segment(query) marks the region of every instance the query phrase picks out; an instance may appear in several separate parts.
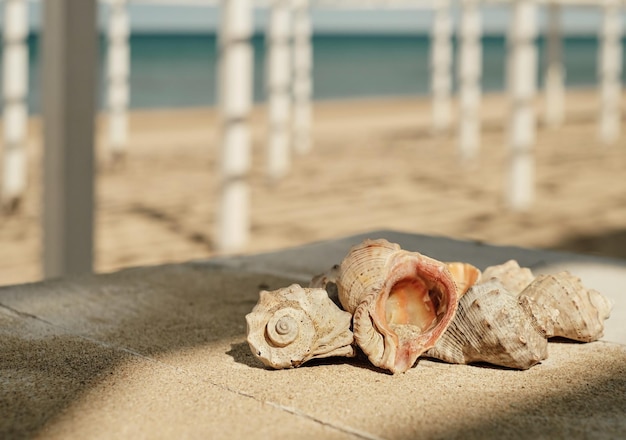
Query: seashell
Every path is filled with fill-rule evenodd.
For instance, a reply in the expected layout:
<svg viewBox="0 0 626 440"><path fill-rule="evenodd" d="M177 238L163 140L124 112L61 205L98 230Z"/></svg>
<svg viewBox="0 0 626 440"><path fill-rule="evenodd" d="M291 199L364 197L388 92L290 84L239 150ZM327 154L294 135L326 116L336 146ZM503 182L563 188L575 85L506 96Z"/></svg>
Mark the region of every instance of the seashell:
<svg viewBox="0 0 626 440"><path fill-rule="evenodd" d="M415 252L402 251L399 245L383 240L367 240L353 247L341 263L337 284L340 301L345 310L353 314L353 328L355 341L375 366L395 372L403 372L412 367L419 355L432 346L445 330L453 318L458 300L457 289L453 278L445 264Z"/></svg>
<svg viewBox="0 0 626 440"><path fill-rule="evenodd" d="M351 315L339 309L329 298L325 290L306 288L294 284L289 287L272 291L261 291L259 301L250 313L246 315L247 327L247 339L252 352L265 365L276 369L297 367L311 359L335 356L354 357L353 336L350 330Z"/></svg>
<svg viewBox="0 0 626 440"><path fill-rule="evenodd" d="M488 267L482 272L482 280L485 282L493 278L499 280L504 287L512 294L517 295L533 281L535 277L534 276L529 268L520 267L517 261L513 260L510 260L502 264Z"/></svg>
<svg viewBox="0 0 626 440"><path fill-rule="evenodd" d="M446 264L456 283L459 298L466 293L468 289L481 280L481 271L476 267L468 263L460 262L450 262Z"/></svg>
<svg viewBox="0 0 626 440"><path fill-rule="evenodd" d="M561 337L584 342L589 342L597 340L603 336L604 326L604 321L609 317L612 306L610 300L597 291L584 287L580 279L566 271L551 275L539 275L519 296L520 302L529 310L546 333L547 337Z"/></svg>
<svg viewBox="0 0 626 440"><path fill-rule="evenodd" d="M451 324L443 335L425 355L451 363L464 364L483 362L516 369L528 369L547 357L547 340L534 321L518 303L516 296L512 294L497 280L492 280L475 285L460 299L457 312Z"/></svg>

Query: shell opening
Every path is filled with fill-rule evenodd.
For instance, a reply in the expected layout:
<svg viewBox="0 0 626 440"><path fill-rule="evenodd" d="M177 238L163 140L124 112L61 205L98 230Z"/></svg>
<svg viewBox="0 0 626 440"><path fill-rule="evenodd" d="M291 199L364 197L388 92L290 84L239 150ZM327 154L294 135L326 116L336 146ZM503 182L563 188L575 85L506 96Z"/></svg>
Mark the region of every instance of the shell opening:
<svg viewBox="0 0 626 440"><path fill-rule="evenodd" d="M395 327L395 325L407 325L416 326L421 333L426 332L432 328L437 324L439 318L445 313L446 307L443 300L444 296L442 286L430 285L420 278L406 278L398 281L391 287L389 295L385 304L385 311L387 323Z"/></svg>

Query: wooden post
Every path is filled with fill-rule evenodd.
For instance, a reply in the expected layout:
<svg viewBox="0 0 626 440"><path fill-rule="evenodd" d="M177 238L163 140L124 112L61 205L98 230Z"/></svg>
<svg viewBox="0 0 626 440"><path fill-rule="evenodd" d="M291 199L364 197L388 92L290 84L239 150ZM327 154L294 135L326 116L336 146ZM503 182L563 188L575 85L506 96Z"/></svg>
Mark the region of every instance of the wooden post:
<svg viewBox="0 0 626 440"><path fill-rule="evenodd" d="M277 180L283 177L288 171L290 164L290 118L291 96L291 49L290 45L291 23L290 0L274 0L271 7L266 40L268 48L267 71L268 129L268 175L271 180Z"/></svg>
<svg viewBox="0 0 626 440"><path fill-rule="evenodd" d="M312 112L311 103L313 86L312 75L313 60L311 39L312 35L311 14L309 0L293 0L293 33L293 119L292 138L295 152L299 154L305 154L311 150L312 146L311 126L312 122Z"/></svg>
<svg viewBox="0 0 626 440"><path fill-rule="evenodd" d="M229 252L241 249L248 243L250 226L249 215L249 190L247 181L250 164L250 136L248 119L252 104L252 90L253 54L249 40L252 30L252 10L250 0L223 0L221 4L222 16L218 42L219 48L218 87L221 128L219 171L220 179L216 245L219 251Z"/></svg>
<svg viewBox="0 0 626 440"><path fill-rule="evenodd" d="M463 161L470 161L476 158L480 142L481 119L480 115L481 93L481 69L482 59L481 36L481 20L478 0L461 0L462 9L460 27L460 57L458 69L459 85L459 119L460 126L459 133L459 144L460 156Z"/></svg>
<svg viewBox="0 0 626 440"><path fill-rule="evenodd" d="M4 139L3 168L0 199L3 208L8 211L13 211L17 209L23 197L26 186L26 145L28 114L27 102L28 84L28 50L26 40L28 33L28 0L6 0L4 14L3 89L4 107L3 111L4 127Z"/></svg>
<svg viewBox="0 0 626 440"><path fill-rule="evenodd" d="M533 146L535 140L536 120L533 106L533 102L536 90L537 56L535 44L536 30L536 6L534 0L515 0L513 6L512 20L508 36L508 89L511 108L509 135L509 145L507 201L510 208L514 210L523 210L528 208L534 199L534 169Z"/></svg>
<svg viewBox="0 0 626 440"><path fill-rule="evenodd" d="M548 16L546 41L547 45L546 55L545 88L545 122L548 127L554 128L559 126L563 123L564 115L564 81L565 75L562 57L561 13L561 6L556 3L550 3L547 8Z"/></svg>
<svg viewBox="0 0 626 440"><path fill-rule="evenodd" d="M603 20L600 37L601 41L599 67L600 89L600 116L599 133L601 141L606 145L614 144L620 136L621 103L622 99L621 82L622 49L621 44L621 10L619 0L604 0Z"/></svg>
<svg viewBox="0 0 626 440"><path fill-rule="evenodd" d="M42 76L44 139L43 220L44 275L49 278L92 271L93 247L94 176L94 123L96 100L97 31L96 24L97 5L95 0L56 0L42 3L44 10L43 35L43 72Z"/></svg>
<svg viewBox="0 0 626 440"><path fill-rule="evenodd" d="M128 117L127 112L129 100L129 78L130 62L129 33L130 29L127 8L127 0L110 0L110 11L108 27L108 72L107 77L108 89L109 130L110 152L114 163L124 158L128 136Z"/></svg>
<svg viewBox="0 0 626 440"><path fill-rule="evenodd" d="M437 0L434 5L435 9L431 37L431 80L433 131L437 134L443 133L449 131L451 120L451 103L452 81L451 73L452 65L452 29L450 9L450 0Z"/></svg>

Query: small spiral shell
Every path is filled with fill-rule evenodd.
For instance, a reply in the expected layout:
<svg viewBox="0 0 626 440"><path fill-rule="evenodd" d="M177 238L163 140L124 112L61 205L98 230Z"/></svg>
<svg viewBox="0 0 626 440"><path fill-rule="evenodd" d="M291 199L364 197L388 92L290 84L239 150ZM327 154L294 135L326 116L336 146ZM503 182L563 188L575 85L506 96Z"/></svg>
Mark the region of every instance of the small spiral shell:
<svg viewBox="0 0 626 440"><path fill-rule="evenodd" d="M248 329L248 340L252 353L267 366L278 369L296 367L311 359L333 356L354 356L354 350L352 346L353 336L350 330L351 315L339 309L329 298L325 290L313 288L303 288L295 284L286 288L270 291L261 291L258 303L246 317Z"/></svg>

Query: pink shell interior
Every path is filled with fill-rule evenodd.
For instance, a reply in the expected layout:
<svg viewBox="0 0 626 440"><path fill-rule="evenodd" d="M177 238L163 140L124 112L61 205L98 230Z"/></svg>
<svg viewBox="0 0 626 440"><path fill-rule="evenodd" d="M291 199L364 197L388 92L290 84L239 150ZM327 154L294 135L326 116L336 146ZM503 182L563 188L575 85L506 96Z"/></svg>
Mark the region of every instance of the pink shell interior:
<svg viewBox="0 0 626 440"><path fill-rule="evenodd" d="M392 371L400 372L408 370L423 352L432 347L448 326L455 312L458 298L456 286L453 278L445 265L422 255L407 257L406 253L394 266L391 277L383 288L387 293L379 296L376 306L375 321L379 330L397 340L397 350Z"/></svg>

